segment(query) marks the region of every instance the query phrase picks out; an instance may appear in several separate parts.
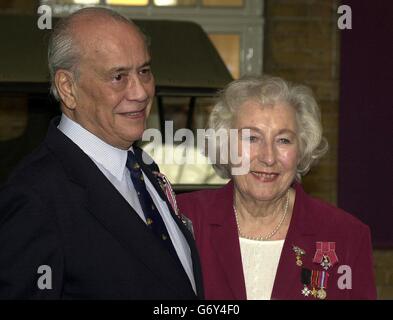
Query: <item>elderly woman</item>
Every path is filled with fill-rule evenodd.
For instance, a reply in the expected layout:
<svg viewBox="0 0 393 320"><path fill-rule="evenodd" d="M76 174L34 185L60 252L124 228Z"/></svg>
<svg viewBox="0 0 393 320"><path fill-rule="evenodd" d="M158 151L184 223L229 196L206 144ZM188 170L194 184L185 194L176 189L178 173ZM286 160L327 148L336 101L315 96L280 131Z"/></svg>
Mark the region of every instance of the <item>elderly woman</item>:
<svg viewBox="0 0 393 320"><path fill-rule="evenodd" d="M209 122L212 129L239 129L239 150L249 143L249 151L245 153L249 161L249 170L243 175L232 175L234 164L215 164L215 169L220 175L231 179L229 183L220 189L199 191L180 195L177 199L180 212L192 220L195 236L201 259L204 279L205 295L207 299L375 299L376 291L373 272L372 251L369 228L351 215L305 193L301 185L301 177L307 173L313 164L326 153L328 145L322 134L319 108L310 90L303 86L291 85L278 77L246 78L231 82L223 91L211 114Z"/></svg>

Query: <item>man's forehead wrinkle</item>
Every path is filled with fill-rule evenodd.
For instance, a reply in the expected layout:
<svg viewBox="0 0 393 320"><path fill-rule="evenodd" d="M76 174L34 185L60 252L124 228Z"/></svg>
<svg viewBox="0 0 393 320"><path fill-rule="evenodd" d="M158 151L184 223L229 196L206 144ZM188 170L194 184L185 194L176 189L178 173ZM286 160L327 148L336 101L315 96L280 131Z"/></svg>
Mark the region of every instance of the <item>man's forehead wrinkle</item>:
<svg viewBox="0 0 393 320"><path fill-rule="evenodd" d="M99 33L105 35L105 41L112 38L112 39L121 40L119 35L121 32L121 37L125 42L124 37L136 38L137 36L144 40L143 36L137 26L130 20L130 24L116 19L104 13L98 12L85 12L71 17L68 25L73 36L78 38L79 42L83 44L91 38L96 37ZM111 29L111 33L107 31Z"/></svg>
<svg viewBox="0 0 393 320"><path fill-rule="evenodd" d="M115 52L119 49L117 42L118 40L112 37L109 33L101 32L100 33L98 29L92 30L83 29L76 33L76 39L81 49L81 53L83 57L88 57L92 54L104 57L108 54Z"/></svg>

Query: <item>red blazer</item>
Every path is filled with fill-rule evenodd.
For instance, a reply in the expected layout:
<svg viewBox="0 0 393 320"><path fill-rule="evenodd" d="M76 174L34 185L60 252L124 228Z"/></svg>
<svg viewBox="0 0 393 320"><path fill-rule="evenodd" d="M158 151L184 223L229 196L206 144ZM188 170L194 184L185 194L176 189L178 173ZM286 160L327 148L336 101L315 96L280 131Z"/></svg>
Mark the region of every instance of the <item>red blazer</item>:
<svg viewBox="0 0 393 320"><path fill-rule="evenodd" d="M328 299L376 299L376 290L373 269L372 249L369 228L364 224L351 215L342 210L325 203L306 194L300 184L295 184L296 196L292 217L280 258L271 298L276 299L293 299L316 300L311 295L306 297L302 294L301 267L296 265L296 256L293 250L293 245L298 246L306 252L302 259L304 267L313 270L324 270L320 264L312 262L316 251L316 242L335 242L335 253L339 261L328 269L329 276L326 290ZM206 299L247 299L242 264L237 228L232 206L233 192L233 183L229 182L226 186L215 190L207 190L183 194L177 197L180 213L192 219L197 246L200 254ZM347 288L339 289L339 282L346 284Z"/></svg>

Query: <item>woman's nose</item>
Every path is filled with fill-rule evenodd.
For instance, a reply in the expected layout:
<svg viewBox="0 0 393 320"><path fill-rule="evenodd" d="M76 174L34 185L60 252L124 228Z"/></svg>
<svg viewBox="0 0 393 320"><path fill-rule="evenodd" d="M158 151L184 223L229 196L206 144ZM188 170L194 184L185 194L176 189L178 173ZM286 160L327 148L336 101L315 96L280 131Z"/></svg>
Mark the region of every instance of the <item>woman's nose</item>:
<svg viewBox="0 0 393 320"><path fill-rule="evenodd" d="M273 144L264 142L265 143L262 143L258 151L258 160L263 163L267 166L271 166L275 164L276 160L276 153Z"/></svg>

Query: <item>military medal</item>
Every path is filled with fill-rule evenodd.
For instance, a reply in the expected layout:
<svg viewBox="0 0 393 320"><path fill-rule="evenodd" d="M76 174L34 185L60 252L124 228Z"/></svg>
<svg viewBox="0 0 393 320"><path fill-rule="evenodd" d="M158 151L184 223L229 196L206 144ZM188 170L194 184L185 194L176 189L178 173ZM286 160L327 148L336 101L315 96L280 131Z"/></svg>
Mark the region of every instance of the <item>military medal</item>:
<svg viewBox="0 0 393 320"><path fill-rule="evenodd" d="M300 267L303 265L302 259L302 255L305 255L306 252L302 249L296 246L293 246L293 251L295 252L296 256L296 265Z"/></svg>
<svg viewBox="0 0 393 320"><path fill-rule="evenodd" d="M327 282L330 274L325 271L321 271L313 270L311 273L311 284L313 288L312 293L313 296L317 298L322 300L326 298L327 296L327 292L323 289L327 288Z"/></svg>
<svg viewBox="0 0 393 320"><path fill-rule="evenodd" d="M330 262L329 258L325 255L324 255L321 263L319 264L326 270L333 265Z"/></svg>
<svg viewBox="0 0 393 320"><path fill-rule="evenodd" d="M313 262L316 263L320 264L325 270L327 270L339 261L335 251L335 242L316 242L316 252L313 259Z"/></svg>
<svg viewBox="0 0 393 320"><path fill-rule="evenodd" d="M308 297L311 293L310 288L309 290L308 286L311 282L311 274L312 274L311 270L310 270L306 268L302 268L301 275L301 281L304 287L302 291L300 292L306 297Z"/></svg>
<svg viewBox="0 0 393 320"><path fill-rule="evenodd" d="M304 267L303 266L302 256L306 254L305 250L304 250L294 244L292 248L296 256L296 265L301 267L301 282L303 286L301 293L303 296L307 297L311 296L317 299L324 300L327 296L327 292L326 292L329 275L328 271L311 270ZM317 252L314 258L313 262L321 263L322 267L330 267L338 261L337 257L334 251L335 249L335 243L327 243L317 242Z"/></svg>
<svg viewBox="0 0 393 320"><path fill-rule="evenodd" d="M195 240L195 238L192 221L180 213L179 210L176 199L176 196L172 186L168 178L163 174L159 172L155 171L153 171L153 173L157 179L159 184L171 206L177 218L179 218L181 221L190 232L194 238Z"/></svg>
<svg viewBox="0 0 393 320"><path fill-rule="evenodd" d="M172 186L167 177L163 174L159 172L153 171L154 176L155 175L162 190L165 194L173 210L177 216L181 218L177 204L174 190L173 190Z"/></svg>
<svg viewBox="0 0 393 320"><path fill-rule="evenodd" d="M320 299L325 299L327 296L327 292L323 289L327 288L327 284L329 276L329 273L325 271L321 271L320 273L321 275L319 283L319 288L317 296Z"/></svg>
<svg viewBox="0 0 393 320"><path fill-rule="evenodd" d="M322 288L318 290L317 294L317 298L322 299L322 300L326 298L327 295L325 290Z"/></svg>

